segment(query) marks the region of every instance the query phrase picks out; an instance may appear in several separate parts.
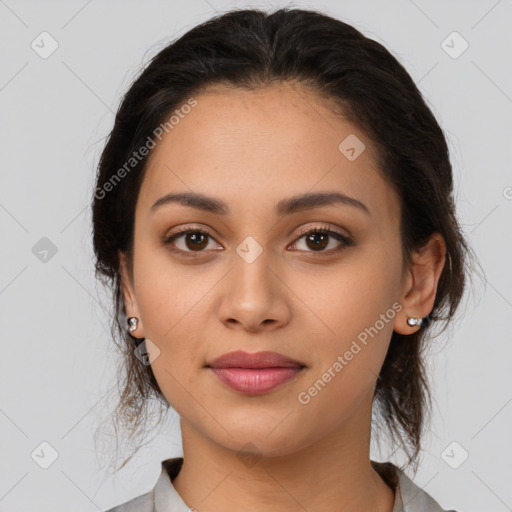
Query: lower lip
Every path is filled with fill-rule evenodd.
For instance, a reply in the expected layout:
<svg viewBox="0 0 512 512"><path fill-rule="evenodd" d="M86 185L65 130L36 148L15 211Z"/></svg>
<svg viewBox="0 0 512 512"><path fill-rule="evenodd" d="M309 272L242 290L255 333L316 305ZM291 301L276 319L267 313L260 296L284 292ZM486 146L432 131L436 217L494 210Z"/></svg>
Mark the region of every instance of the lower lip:
<svg viewBox="0 0 512 512"><path fill-rule="evenodd" d="M275 368L263 368L259 369L237 368L210 368L217 377L226 385L240 392L253 395L258 394L262 394L272 390L288 381L300 373L304 369L301 367L279 367Z"/></svg>

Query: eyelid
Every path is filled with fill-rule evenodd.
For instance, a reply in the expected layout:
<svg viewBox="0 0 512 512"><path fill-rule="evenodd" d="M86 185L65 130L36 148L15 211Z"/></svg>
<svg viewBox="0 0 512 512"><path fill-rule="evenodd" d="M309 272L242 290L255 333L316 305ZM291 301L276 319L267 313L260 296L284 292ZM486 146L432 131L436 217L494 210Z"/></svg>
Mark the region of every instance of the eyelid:
<svg viewBox="0 0 512 512"><path fill-rule="evenodd" d="M321 223L321 225L313 225L309 224L301 227L297 230L296 235L301 236L313 230L317 230L330 231L334 232L347 239L351 239L353 237L348 232L344 233L341 229L334 225L329 223Z"/></svg>
<svg viewBox="0 0 512 512"><path fill-rule="evenodd" d="M179 234L185 232L192 231L203 232L210 235L209 228L203 228L203 227L192 224L188 224L184 225L181 225L174 228L171 228L169 231L175 230L177 232L175 232L170 235L165 234L165 238L169 238L177 234Z"/></svg>

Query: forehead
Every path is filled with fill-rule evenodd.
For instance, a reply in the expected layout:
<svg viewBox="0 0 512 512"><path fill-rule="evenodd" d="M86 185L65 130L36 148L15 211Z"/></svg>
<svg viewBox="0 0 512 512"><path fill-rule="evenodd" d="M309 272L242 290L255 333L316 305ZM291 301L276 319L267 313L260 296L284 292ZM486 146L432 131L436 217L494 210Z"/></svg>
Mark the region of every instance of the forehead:
<svg viewBox="0 0 512 512"><path fill-rule="evenodd" d="M222 87L211 88L195 97L197 104L182 115L152 151L147 166L139 197L140 206L147 209L159 198L170 192L197 192L220 198L233 206L230 210L241 212L249 208L272 208L280 199L308 192L335 190L356 198L368 206L375 221L396 217L399 209L398 198L378 170L375 149L365 133L334 111L333 104L321 98L309 89L298 85L281 83L252 91ZM351 145L360 154L355 159L347 157Z"/></svg>

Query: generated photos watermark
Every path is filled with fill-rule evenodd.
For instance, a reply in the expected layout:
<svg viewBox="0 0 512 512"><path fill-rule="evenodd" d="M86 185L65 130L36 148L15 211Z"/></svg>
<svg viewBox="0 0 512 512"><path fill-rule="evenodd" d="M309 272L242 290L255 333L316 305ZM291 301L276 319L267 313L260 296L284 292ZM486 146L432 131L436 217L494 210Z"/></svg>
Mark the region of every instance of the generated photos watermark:
<svg viewBox="0 0 512 512"><path fill-rule="evenodd" d="M389 322L395 318L397 312L402 311L402 305L396 302L386 312L381 314L378 320L371 326L366 328L358 334L357 340L353 340L349 349L345 351L343 355L338 355L337 359L326 370L319 379L312 384L308 389L299 393L297 397L299 402L303 405L310 403L311 399L319 394L332 379L336 377L363 348L367 346L370 337L373 339Z"/></svg>
<svg viewBox="0 0 512 512"><path fill-rule="evenodd" d="M103 199L107 193L113 190L122 180L132 170L143 160L156 145L155 139L162 140L164 133L168 134L197 104L197 100L192 97L171 115L165 123L161 123L152 133L152 135L148 136L145 143L136 151L133 151L130 157L102 186L96 188L94 195L97 199Z"/></svg>

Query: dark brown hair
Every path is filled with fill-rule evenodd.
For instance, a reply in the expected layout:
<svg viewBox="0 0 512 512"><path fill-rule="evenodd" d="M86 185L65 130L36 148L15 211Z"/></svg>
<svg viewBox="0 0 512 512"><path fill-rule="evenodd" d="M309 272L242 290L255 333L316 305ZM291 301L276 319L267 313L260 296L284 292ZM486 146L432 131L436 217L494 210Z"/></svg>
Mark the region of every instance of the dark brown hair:
<svg viewBox="0 0 512 512"><path fill-rule="evenodd" d="M401 232L404 261L409 264L411 252L421 249L435 232L440 233L447 246L446 261L439 281L433 310L427 319L427 326L408 336L393 333L390 346L376 385L374 404L393 441L397 441L408 456L408 464L417 463L422 433L432 404L422 351L435 321L443 321L445 328L459 306L467 281L467 262L472 253L463 236L455 215L452 172L447 145L443 132L413 81L402 65L381 44L367 37L350 25L314 10L280 9L272 13L256 10L235 10L215 17L195 27L160 51L149 63L124 96L116 115L115 122L100 159L93 201L93 236L97 275L111 287L116 310L113 316L113 336L122 352L124 377L121 399L114 413L116 426L126 427L132 439L145 432L149 399L155 398L168 407L149 365L143 365L133 353L138 341L128 333L120 286L118 250L129 252L133 242L135 206L148 155L125 165L179 106L212 85L253 89L284 81L298 83L335 102L342 115L361 129L371 140L377 150L379 167L386 180L398 193L401 203Z"/></svg>

